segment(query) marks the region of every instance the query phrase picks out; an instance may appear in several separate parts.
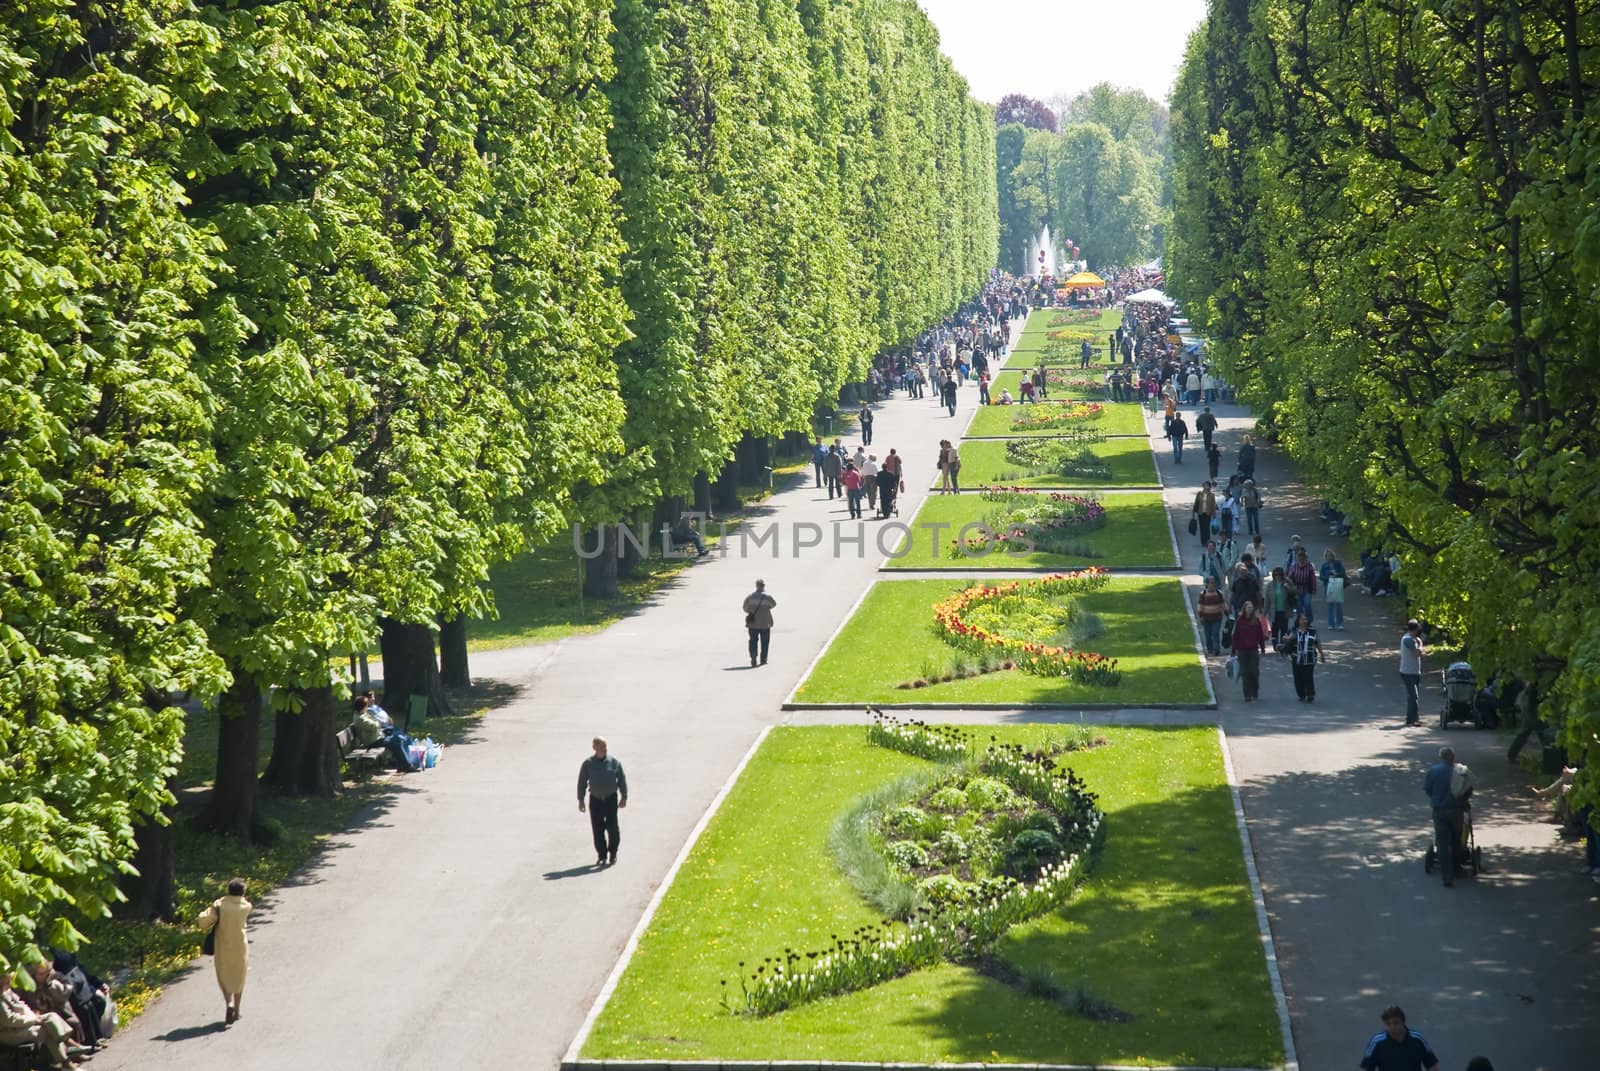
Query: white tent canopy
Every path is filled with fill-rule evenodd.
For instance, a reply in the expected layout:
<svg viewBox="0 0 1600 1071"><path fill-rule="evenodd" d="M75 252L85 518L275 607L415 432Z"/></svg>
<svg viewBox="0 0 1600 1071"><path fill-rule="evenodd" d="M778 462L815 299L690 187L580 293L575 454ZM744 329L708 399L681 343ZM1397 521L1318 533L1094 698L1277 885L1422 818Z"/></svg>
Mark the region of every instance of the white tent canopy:
<svg viewBox="0 0 1600 1071"><path fill-rule="evenodd" d="M1132 304L1137 303L1160 304L1170 307L1176 304L1161 291L1157 289L1148 289L1126 297L1126 302Z"/></svg>

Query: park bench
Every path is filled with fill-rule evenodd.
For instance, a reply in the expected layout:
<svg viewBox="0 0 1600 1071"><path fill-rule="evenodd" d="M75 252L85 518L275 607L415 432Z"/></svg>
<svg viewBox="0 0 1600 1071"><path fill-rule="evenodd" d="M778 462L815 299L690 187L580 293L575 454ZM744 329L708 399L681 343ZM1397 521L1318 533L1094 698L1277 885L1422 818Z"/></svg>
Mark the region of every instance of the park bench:
<svg viewBox="0 0 1600 1071"><path fill-rule="evenodd" d="M0 1045L0 1071L35 1071L49 1067L48 1056L39 1044L32 1042Z"/></svg>

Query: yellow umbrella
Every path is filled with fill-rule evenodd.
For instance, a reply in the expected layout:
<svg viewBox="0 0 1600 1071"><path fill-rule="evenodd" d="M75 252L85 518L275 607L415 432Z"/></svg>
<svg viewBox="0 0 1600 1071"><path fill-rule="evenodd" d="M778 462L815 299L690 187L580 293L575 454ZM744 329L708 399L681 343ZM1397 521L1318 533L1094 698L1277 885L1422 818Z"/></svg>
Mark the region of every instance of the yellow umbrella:
<svg viewBox="0 0 1600 1071"><path fill-rule="evenodd" d="M1083 287L1098 288L1106 286L1105 281L1094 273L1085 271L1077 273L1062 281L1057 285L1067 288L1079 288Z"/></svg>

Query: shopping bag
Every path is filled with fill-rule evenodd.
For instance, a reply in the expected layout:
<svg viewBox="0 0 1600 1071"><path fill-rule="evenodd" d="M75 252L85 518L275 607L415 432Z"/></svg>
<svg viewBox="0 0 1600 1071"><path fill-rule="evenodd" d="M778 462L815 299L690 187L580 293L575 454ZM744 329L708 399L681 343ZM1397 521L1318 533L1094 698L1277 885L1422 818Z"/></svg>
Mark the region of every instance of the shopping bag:
<svg viewBox="0 0 1600 1071"><path fill-rule="evenodd" d="M1198 518L1192 515L1188 523L1188 533L1191 535L1196 535L1198 531Z"/></svg>

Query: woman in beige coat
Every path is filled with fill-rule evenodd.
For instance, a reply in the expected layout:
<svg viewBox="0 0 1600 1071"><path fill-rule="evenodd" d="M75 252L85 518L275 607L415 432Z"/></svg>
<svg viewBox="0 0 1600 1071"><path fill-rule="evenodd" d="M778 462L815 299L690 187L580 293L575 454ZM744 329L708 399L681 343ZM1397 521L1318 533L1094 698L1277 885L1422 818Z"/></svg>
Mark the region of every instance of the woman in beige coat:
<svg viewBox="0 0 1600 1071"><path fill-rule="evenodd" d="M214 966L217 980L225 1000L225 1023L232 1023L240 1019L240 1005L248 968L247 917L253 906L244 896L246 885L244 878L234 878L227 885L227 895L212 903L199 919L203 930L215 929L214 952Z"/></svg>

